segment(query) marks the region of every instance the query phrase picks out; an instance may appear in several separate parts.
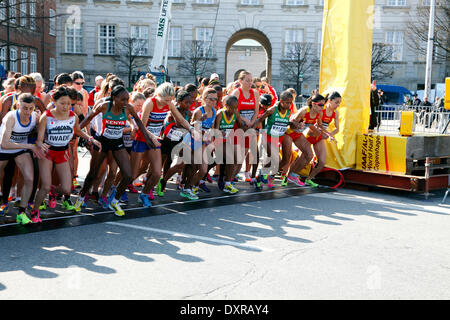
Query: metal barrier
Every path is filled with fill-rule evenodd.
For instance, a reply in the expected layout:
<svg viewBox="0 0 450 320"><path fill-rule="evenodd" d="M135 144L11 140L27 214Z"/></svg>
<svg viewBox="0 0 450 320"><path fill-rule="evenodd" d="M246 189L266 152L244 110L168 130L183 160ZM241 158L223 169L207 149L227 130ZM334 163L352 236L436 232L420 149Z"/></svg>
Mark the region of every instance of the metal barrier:
<svg viewBox="0 0 450 320"><path fill-rule="evenodd" d="M447 126L450 116L450 112L446 110L438 111L428 111L430 107L421 107L413 108L401 105L384 105L379 107L379 110L375 111L377 115L378 123L378 127L375 129L379 132L399 132L401 113L403 111L414 111L414 123L413 127L415 133L439 133L437 134L445 133L450 134L450 126Z"/></svg>

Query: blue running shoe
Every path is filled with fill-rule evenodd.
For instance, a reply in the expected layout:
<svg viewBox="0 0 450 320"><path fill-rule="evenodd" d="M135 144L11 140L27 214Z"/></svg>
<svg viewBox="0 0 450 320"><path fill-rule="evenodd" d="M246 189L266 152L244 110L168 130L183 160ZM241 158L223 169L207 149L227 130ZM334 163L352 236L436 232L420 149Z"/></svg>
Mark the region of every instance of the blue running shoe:
<svg viewBox="0 0 450 320"><path fill-rule="evenodd" d="M104 209L109 209L109 202L107 198L105 197L100 197L98 201L98 202L102 207Z"/></svg>
<svg viewBox="0 0 450 320"><path fill-rule="evenodd" d="M212 192L210 190L206 185L206 183L201 183L200 185L199 183L199 188L205 192L210 193L208 192Z"/></svg>
<svg viewBox="0 0 450 320"><path fill-rule="evenodd" d="M152 204L148 197L148 195L141 193L140 192L137 202L142 204L144 208L145 207L152 207Z"/></svg>
<svg viewBox="0 0 450 320"><path fill-rule="evenodd" d="M126 192L124 192L121 197L120 202L123 203L128 203L129 199Z"/></svg>
<svg viewBox="0 0 450 320"><path fill-rule="evenodd" d="M114 186L111 188L111 192L107 199L109 204L110 203L111 203L114 198L115 198L117 191L115 186Z"/></svg>

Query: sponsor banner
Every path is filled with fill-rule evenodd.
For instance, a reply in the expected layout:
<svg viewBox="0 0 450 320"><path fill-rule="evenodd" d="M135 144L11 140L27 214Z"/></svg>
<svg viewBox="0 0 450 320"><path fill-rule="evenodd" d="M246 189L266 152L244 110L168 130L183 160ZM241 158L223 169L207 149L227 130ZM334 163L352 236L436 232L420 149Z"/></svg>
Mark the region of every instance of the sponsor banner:
<svg viewBox="0 0 450 320"><path fill-rule="evenodd" d="M356 169L361 170L368 171L387 172L399 174L406 174L406 151L407 137L388 136L378 135L359 135L358 138L356 160Z"/></svg>

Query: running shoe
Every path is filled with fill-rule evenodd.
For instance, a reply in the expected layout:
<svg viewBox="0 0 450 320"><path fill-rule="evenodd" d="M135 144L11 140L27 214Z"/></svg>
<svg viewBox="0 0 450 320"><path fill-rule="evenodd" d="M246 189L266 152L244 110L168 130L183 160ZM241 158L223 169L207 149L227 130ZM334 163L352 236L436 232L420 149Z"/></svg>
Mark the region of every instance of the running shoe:
<svg viewBox="0 0 450 320"><path fill-rule="evenodd" d="M209 173L208 172L206 179L209 183L213 183L213 179L211 177Z"/></svg>
<svg viewBox="0 0 450 320"><path fill-rule="evenodd" d="M5 215L8 209L8 204L3 204L1 205L0 206L0 216L1 216Z"/></svg>
<svg viewBox="0 0 450 320"><path fill-rule="evenodd" d="M312 187L316 188L320 185L314 182L310 179L306 179L305 182L305 184L307 184Z"/></svg>
<svg viewBox="0 0 450 320"><path fill-rule="evenodd" d="M201 183L200 185L199 183L199 188L203 191L208 193L212 191L206 186L206 183Z"/></svg>
<svg viewBox="0 0 450 320"><path fill-rule="evenodd" d="M298 176L294 177L294 176L289 175L287 178L289 182L291 182L295 184L296 185L301 187L305 185L299 178Z"/></svg>
<svg viewBox="0 0 450 320"><path fill-rule="evenodd" d="M210 176L213 182L214 181L218 181L219 177L219 175L215 174L212 176Z"/></svg>
<svg viewBox="0 0 450 320"><path fill-rule="evenodd" d="M110 194L107 199L109 204L110 203L111 203L114 198L115 198L117 191L116 187L114 185L113 187L112 185Z"/></svg>
<svg viewBox="0 0 450 320"><path fill-rule="evenodd" d="M257 179L255 178L251 178L250 183L250 185L254 185L257 181Z"/></svg>
<svg viewBox="0 0 450 320"><path fill-rule="evenodd" d="M192 188L192 192L197 195L199 192L199 188L195 186L193 187Z"/></svg>
<svg viewBox="0 0 450 320"><path fill-rule="evenodd" d="M76 209L74 205L73 204L69 198L68 200L64 200L62 203L62 207L66 209L67 210L72 211L76 211Z"/></svg>
<svg viewBox="0 0 450 320"><path fill-rule="evenodd" d="M255 190L258 191L262 191L263 189L262 183L259 181L258 180L255 184Z"/></svg>
<svg viewBox="0 0 450 320"><path fill-rule="evenodd" d="M184 184L183 186L180 182L178 185L177 183L177 190L178 190L182 191L184 188Z"/></svg>
<svg viewBox="0 0 450 320"><path fill-rule="evenodd" d="M272 182L275 180L273 178L269 176L268 178L268 182L267 184L268 188L275 188L275 186Z"/></svg>
<svg viewBox="0 0 450 320"><path fill-rule="evenodd" d="M78 188L82 186L78 183L78 182L76 178L74 178L73 181L73 186L74 188Z"/></svg>
<svg viewBox="0 0 450 320"><path fill-rule="evenodd" d="M16 222L19 224L25 225L30 223L32 222L23 211L22 213L18 214L17 213Z"/></svg>
<svg viewBox="0 0 450 320"><path fill-rule="evenodd" d="M18 208L20 207L21 198L16 198L14 203L13 207Z"/></svg>
<svg viewBox="0 0 450 320"><path fill-rule="evenodd" d="M154 200L153 190L150 190L149 194L148 195L148 196L150 200Z"/></svg>
<svg viewBox="0 0 450 320"><path fill-rule="evenodd" d="M108 209L109 207L109 203L107 198L105 197L100 197L98 201L98 202L103 208L104 209Z"/></svg>
<svg viewBox="0 0 450 320"><path fill-rule="evenodd" d="M56 196L52 193L49 194L48 204L50 208L55 208L57 203L56 198Z"/></svg>
<svg viewBox="0 0 450 320"><path fill-rule="evenodd" d="M139 191L135 189L135 188L133 184L129 184L128 187L128 191L131 193L139 193Z"/></svg>
<svg viewBox="0 0 450 320"><path fill-rule="evenodd" d="M249 182L251 181L251 177L250 172L244 172L245 182Z"/></svg>
<svg viewBox="0 0 450 320"><path fill-rule="evenodd" d="M197 200L200 198L190 189L185 189L180 192L180 196L187 198L190 200Z"/></svg>
<svg viewBox="0 0 450 320"><path fill-rule="evenodd" d="M138 181L133 182L134 187L142 187L143 185L143 183L138 180Z"/></svg>
<svg viewBox="0 0 450 320"><path fill-rule="evenodd" d="M76 212L80 212L82 208L86 206L84 199L80 196L79 196L76 201L74 207L74 209Z"/></svg>
<svg viewBox="0 0 450 320"><path fill-rule="evenodd" d="M9 196L8 198L8 202L15 201L15 196Z"/></svg>
<svg viewBox="0 0 450 320"><path fill-rule="evenodd" d="M145 207L152 207L152 204L148 196L148 195L141 193L140 192L137 202L141 204Z"/></svg>
<svg viewBox="0 0 450 320"><path fill-rule="evenodd" d="M264 175L260 175L261 179L261 182L265 184L268 184L268 174L262 174Z"/></svg>
<svg viewBox="0 0 450 320"><path fill-rule="evenodd" d="M39 211L45 211L47 208L45 201L43 201L41 205L39 207Z"/></svg>
<svg viewBox="0 0 450 320"><path fill-rule="evenodd" d="M288 177L286 176L282 176L282 179L281 186L288 186Z"/></svg>
<svg viewBox="0 0 450 320"><path fill-rule="evenodd" d="M229 193L234 194L240 191L236 188L230 183L231 184L226 185L223 191Z"/></svg>
<svg viewBox="0 0 450 320"><path fill-rule="evenodd" d="M158 180L157 189L157 194L159 197L163 197L164 195L164 190L163 192L166 183L165 183L163 178L160 178L159 182Z"/></svg>
<svg viewBox="0 0 450 320"><path fill-rule="evenodd" d="M113 201L109 206L110 209L113 210L115 215L120 217L125 215L125 213L120 206L119 202L115 199L113 199Z"/></svg>
<svg viewBox="0 0 450 320"><path fill-rule="evenodd" d="M121 203L128 203L129 199L127 194L128 193L124 192L121 197L119 201Z"/></svg>
<svg viewBox="0 0 450 320"><path fill-rule="evenodd" d="M223 181L218 181L218 186L219 190L223 191L225 187L225 182Z"/></svg>
<svg viewBox="0 0 450 320"><path fill-rule="evenodd" d="M30 214L31 220L34 223L38 223L42 222L42 221L39 214L39 210L35 210L33 209Z"/></svg>

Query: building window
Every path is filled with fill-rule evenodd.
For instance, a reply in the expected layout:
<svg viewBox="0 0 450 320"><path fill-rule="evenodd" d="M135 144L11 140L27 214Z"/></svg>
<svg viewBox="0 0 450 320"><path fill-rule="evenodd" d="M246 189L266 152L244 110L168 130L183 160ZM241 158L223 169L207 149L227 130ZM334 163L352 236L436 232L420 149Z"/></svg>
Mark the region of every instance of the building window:
<svg viewBox="0 0 450 320"><path fill-rule="evenodd" d="M9 56L10 64L10 70L13 71L17 72L17 57L18 59L17 53L17 49L13 48L10 48L10 58Z"/></svg>
<svg viewBox="0 0 450 320"><path fill-rule="evenodd" d="M0 50L0 64L4 66L6 69L6 63L5 63L7 58L6 55L6 47L1 47Z"/></svg>
<svg viewBox="0 0 450 320"><path fill-rule="evenodd" d="M35 52L31 52L30 57L30 73L34 73L37 72L37 54Z"/></svg>
<svg viewBox="0 0 450 320"><path fill-rule="evenodd" d="M259 5L259 0L241 0L241 5Z"/></svg>
<svg viewBox="0 0 450 320"><path fill-rule="evenodd" d="M304 5L305 3L305 1L303 0L286 0L286 5Z"/></svg>
<svg viewBox="0 0 450 320"><path fill-rule="evenodd" d="M20 18L20 25L22 26L26 26L27 8L27 2L22 2L21 1L19 10Z"/></svg>
<svg viewBox="0 0 450 320"><path fill-rule="evenodd" d="M131 28L131 37L132 39L136 39L138 41L133 42L133 55L144 56L148 55L149 45L149 27L147 26L140 26L132 25Z"/></svg>
<svg viewBox="0 0 450 320"><path fill-rule="evenodd" d="M29 4L29 13L30 25L30 29L35 30L36 30L36 5L35 1L30 1Z"/></svg>
<svg viewBox="0 0 450 320"><path fill-rule="evenodd" d="M212 44L213 30L215 29L208 27L199 27L201 28L196 28L196 39L198 42L199 57L200 56L204 57L208 57L212 56Z"/></svg>
<svg viewBox="0 0 450 320"><path fill-rule="evenodd" d="M285 31L284 56L288 56L290 53L295 52L295 47L297 43L299 43L303 42L303 30L289 29Z"/></svg>
<svg viewBox="0 0 450 320"><path fill-rule="evenodd" d="M195 1L199 4L214 4L214 0L197 0Z"/></svg>
<svg viewBox="0 0 450 320"><path fill-rule="evenodd" d="M99 48L99 52L100 54L109 55L115 55L116 45L116 26L114 25L99 25L99 38L98 36L99 44L98 42Z"/></svg>
<svg viewBox="0 0 450 320"><path fill-rule="evenodd" d="M20 72L24 75L28 74L28 52L26 51L21 51L21 58L20 62L21 66L21 70Z"/></svg>
<svg viewBox="0 0 450 320"><path fill-rule="evenodd" d="M406 0L388 0L388 6L406 6Z"/></svg>
<svg viewBox="0 0 450 320"><path fill-rule="evenodd" d="M170 29L168 43L168 56L171 57L180 57L181 55L181 27L171 27Z"/></svg>
<svg viewBox="0 0 450 320"><path fill-rule="evenodd" d="M49 9L49 35L56 36L56 14L55 10L51 9Z"/></svg>
<svg viewBox="0 0 450 320"><path fill-rule="evenodd" d="M387 32L386 33L386 43L391 45L393 49L393 51L391 61L402 61L403 51L403 32L401 31L389 31Z"/></svg>
<svg viewBox="0 0 450 320"><path fill-rule="evenodd" d="M65 49L66 53L82 53L83 49L82 45L83 43L82 38L83 34L82 27L81 25L71 24L66 24L65 29L65 42L66 44Z"/></svg>
<svg viewBox="0 0 450 320"><path fill-rule="evenodd" d="M6 6L4 6L4 5L0 3L0 19L1 21L6 20Z"/></svg>
<svg viewBox="0 0 450 320"><path fill-rule="evenodd" d="M55 58L49 58L49 79L53 79L56 74L56 62Z"/></svg>
<svg viewBox="0 0 450 320"><path fill-rule="evenodd" d="M9 19L10 23L15 24L17 21L17 0L9 0Z"/></svg>

